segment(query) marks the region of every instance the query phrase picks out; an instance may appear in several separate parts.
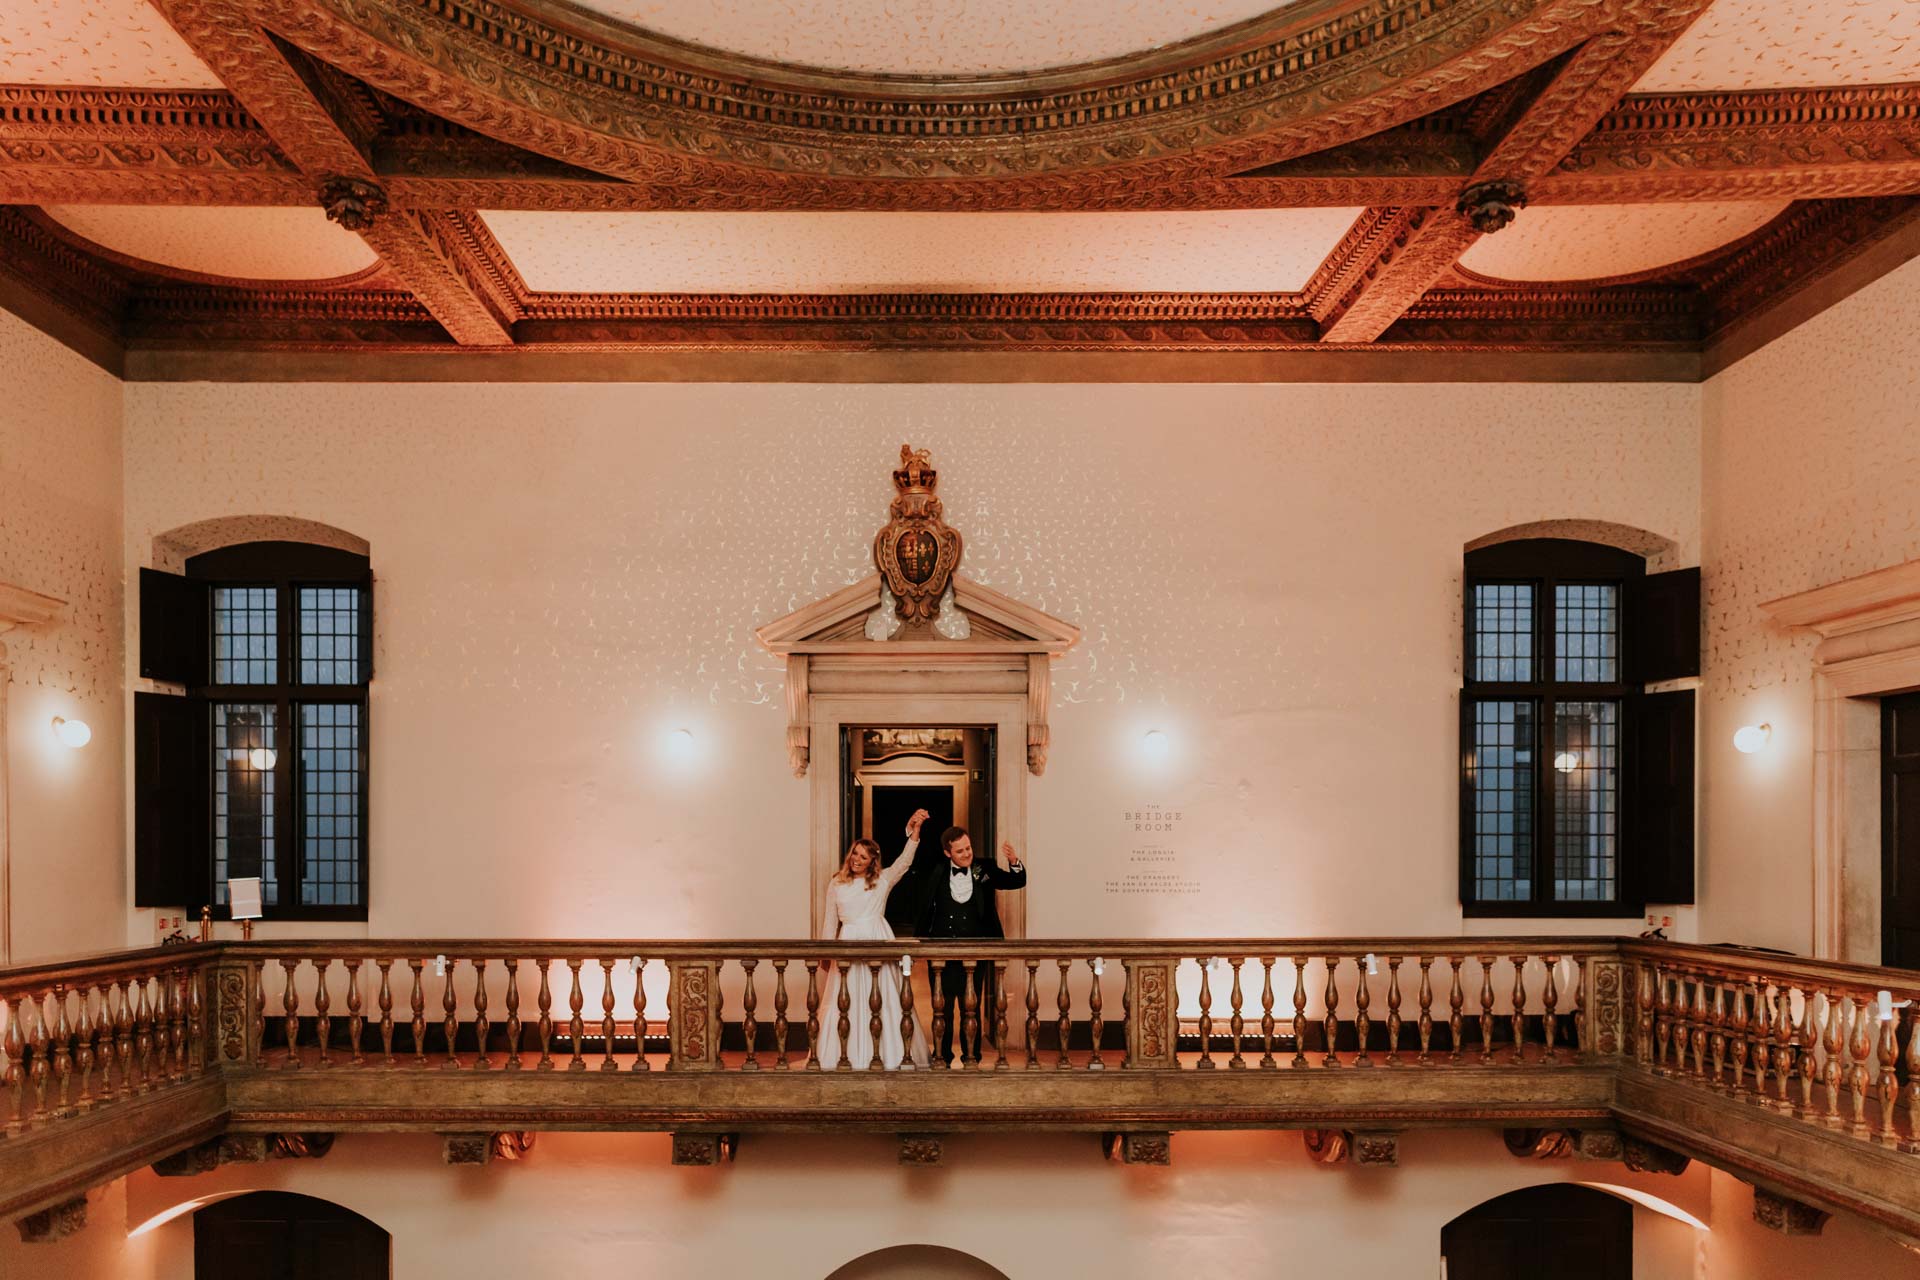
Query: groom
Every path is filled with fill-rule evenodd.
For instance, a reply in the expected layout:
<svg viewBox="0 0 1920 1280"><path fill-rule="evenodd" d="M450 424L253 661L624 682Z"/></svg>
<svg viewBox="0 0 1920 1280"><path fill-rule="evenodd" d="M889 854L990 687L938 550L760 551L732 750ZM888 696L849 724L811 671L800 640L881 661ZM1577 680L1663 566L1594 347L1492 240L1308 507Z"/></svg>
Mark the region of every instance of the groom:
<svg viewBox="0 0 1920 1280"><path fill-rule="evenodd" d="M1023 890L1027 873L1010 842L1002 844L1000 859L988 864L977 863L969 832L958 826L945 829L940 840L949 865L943 873L936 868L921 911L919 936L924 939L999 939L1004 935L996 904L996 890ZM965 962L949 961L941 969L939 1002L947 1008L939 1061L951 1061L955 1028L962 1025L967 972ZM981 1045L994 1025L994 963L985 959L974 964L979 1025L971 1038L962 1033L962 1063L980 1061Z"/></svg>

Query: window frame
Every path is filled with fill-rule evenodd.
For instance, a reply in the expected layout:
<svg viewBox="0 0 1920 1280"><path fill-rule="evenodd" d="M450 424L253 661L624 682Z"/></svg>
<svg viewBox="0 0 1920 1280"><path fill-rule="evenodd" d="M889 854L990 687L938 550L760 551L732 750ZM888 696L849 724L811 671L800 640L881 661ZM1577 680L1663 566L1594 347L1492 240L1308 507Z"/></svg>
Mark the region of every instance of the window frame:
<svg viewBox="0 0 1920 1280"><path fill-rule="evenodd" d="M316 544L268 541L230 545L193 556L184 565L186 577L205 586L207 654L206 683L185 685L186 696L202 707L209 745L213 741L215 705L257 703L275 707L276 759L272 770L276 803L272 826L276 849L278 903L262 905L262 920L366 922L370 907L370 685L372 677L372 586L368 557ZM359 714L358 904L305 904L300 901L306 878L303 772L299 765L304 739L300 708L318 705L355 705ZM360 592L359 680L355 683L304 684L299 681L299 590L304 587L352 587ZM216 683L214 611L219 588L273 588L276 611L276 683ZM215 763L210 745L199 768L206 811L206 900L215 919L231 919L231 904L218 902L215 850Z"/></svg>
<svg viewBox="0 0 1920 1280"><path fill-rule="evenodd" d="M1465 918L1624 918L1638 916L1644 908L1628 835L1637 695L1643 690L1631 671L1638 583L1647 577L1644 557L1608 545L1567 539L1523 539L1475 549L1464 556L1462 582L1462 686L1460 696L1459 817L1460 901ZM1552 897L1557 772L1553 767L1556 705L1563 702L1616 702L1615 897L1599 900L1559 900ZM1532 770L1534 821L1529 866L1531 897L1505 900L1478 898L1475 868L1474 705L1482 701L1530 702L1535 708ZM1603 584L1617 586L1616 679L1609 682L1555 679L1556 586ZM1532 681L1481 681L1476 678L1475 587L1519 583L1534 587Z"/></svg>

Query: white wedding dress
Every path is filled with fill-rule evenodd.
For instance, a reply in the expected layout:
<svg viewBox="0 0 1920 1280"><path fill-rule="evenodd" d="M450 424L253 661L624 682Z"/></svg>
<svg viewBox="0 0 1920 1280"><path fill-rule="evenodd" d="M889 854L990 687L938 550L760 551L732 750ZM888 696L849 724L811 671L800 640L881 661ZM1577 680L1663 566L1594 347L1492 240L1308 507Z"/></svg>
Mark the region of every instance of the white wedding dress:
<svg viewBox="0 0 1920 1280"><path fill-rule="evenodd" d="M882 870L871 887L864 878L828 882L828 917L838 921L837 939L852 941L891 940L895 936L883 913L890 892L911 865L918 841L910 841L893 865ZM901 1035L900 967L896 956L881 965L881 1019L880 1062L885 1069L896 1070L909 1052L914 1065L924 1068L929 1063L926 1038L915 1016L910 1047ZM847 980L849 1031L845 1055L850 1069L866 1069L873 1060L874 1048L870 1027L872 975L865 963L853 964ZM827 977L819 1007L821 1031L818 1059L823 1070L834 1070L840 1065L842 1049L838 1027L840 984L837 971Z"/></svg>

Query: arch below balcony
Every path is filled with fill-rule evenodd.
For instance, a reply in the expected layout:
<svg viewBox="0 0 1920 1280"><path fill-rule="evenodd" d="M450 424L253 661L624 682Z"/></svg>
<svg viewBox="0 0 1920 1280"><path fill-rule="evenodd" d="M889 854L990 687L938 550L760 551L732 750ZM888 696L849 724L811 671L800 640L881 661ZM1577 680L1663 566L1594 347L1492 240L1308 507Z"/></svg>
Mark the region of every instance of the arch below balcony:
<svg viewBox="0 0 1920 1280"><path fill-rule="evenodd" d="M876 1250L849 1261L831 1273L825 1280L1009 1280L1005 1273L972 1255L947 1247L923 1244L906 1244Z"/></svg>

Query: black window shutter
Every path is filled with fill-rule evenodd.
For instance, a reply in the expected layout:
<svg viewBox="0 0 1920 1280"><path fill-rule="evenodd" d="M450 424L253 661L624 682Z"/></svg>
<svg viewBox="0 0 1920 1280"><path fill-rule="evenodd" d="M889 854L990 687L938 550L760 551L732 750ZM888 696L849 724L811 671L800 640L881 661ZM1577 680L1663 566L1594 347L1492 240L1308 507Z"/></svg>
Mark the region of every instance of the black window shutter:
<svg viewBox="0 0 1920 1280"><path fill-rule="evenodd" d="M370 683L373 675L373 647L374 624L373 606L374 594L372 577L370 573L362 577L360 584L361 605L360 618L359 650L361 683Z"/></svg>
<svg viewBox="0 0 1920 1280"><path fill-rule="evenodd" d="M211 890L210 841L208 818L210 751L207 705L196 699L136 691L134 707L135 906L194 908L207 902Z"/></svg>
<svg viewBox="0 0 1920 1280"><path fill-rule="evenodd" d="M140 676L148 679L200 686L209 683L209 600L207 583L144 567L139 574Z"/></svg>
<svg viewBox="0 0 1920 1280"><path fill-rule="evenodd" d="M1635 696L1629 702L1629 724L1632 737L1625 801L1626 832L1630 842L1629 865L1636 869L1636 897L1641 903L1690 904L1695 901L1694 834L1695 693L1691 689Z"/></svg>
<svg viewBox="0 0 1920 1280"><path fill-rule="evenodd" d="M1628 586L1633 596L1629 611L1628 678L1630 683L1641 684L1699 676L1701 671L1700 639L1701 627L1701 570L1696 567L1649 575Z"/></svg>

